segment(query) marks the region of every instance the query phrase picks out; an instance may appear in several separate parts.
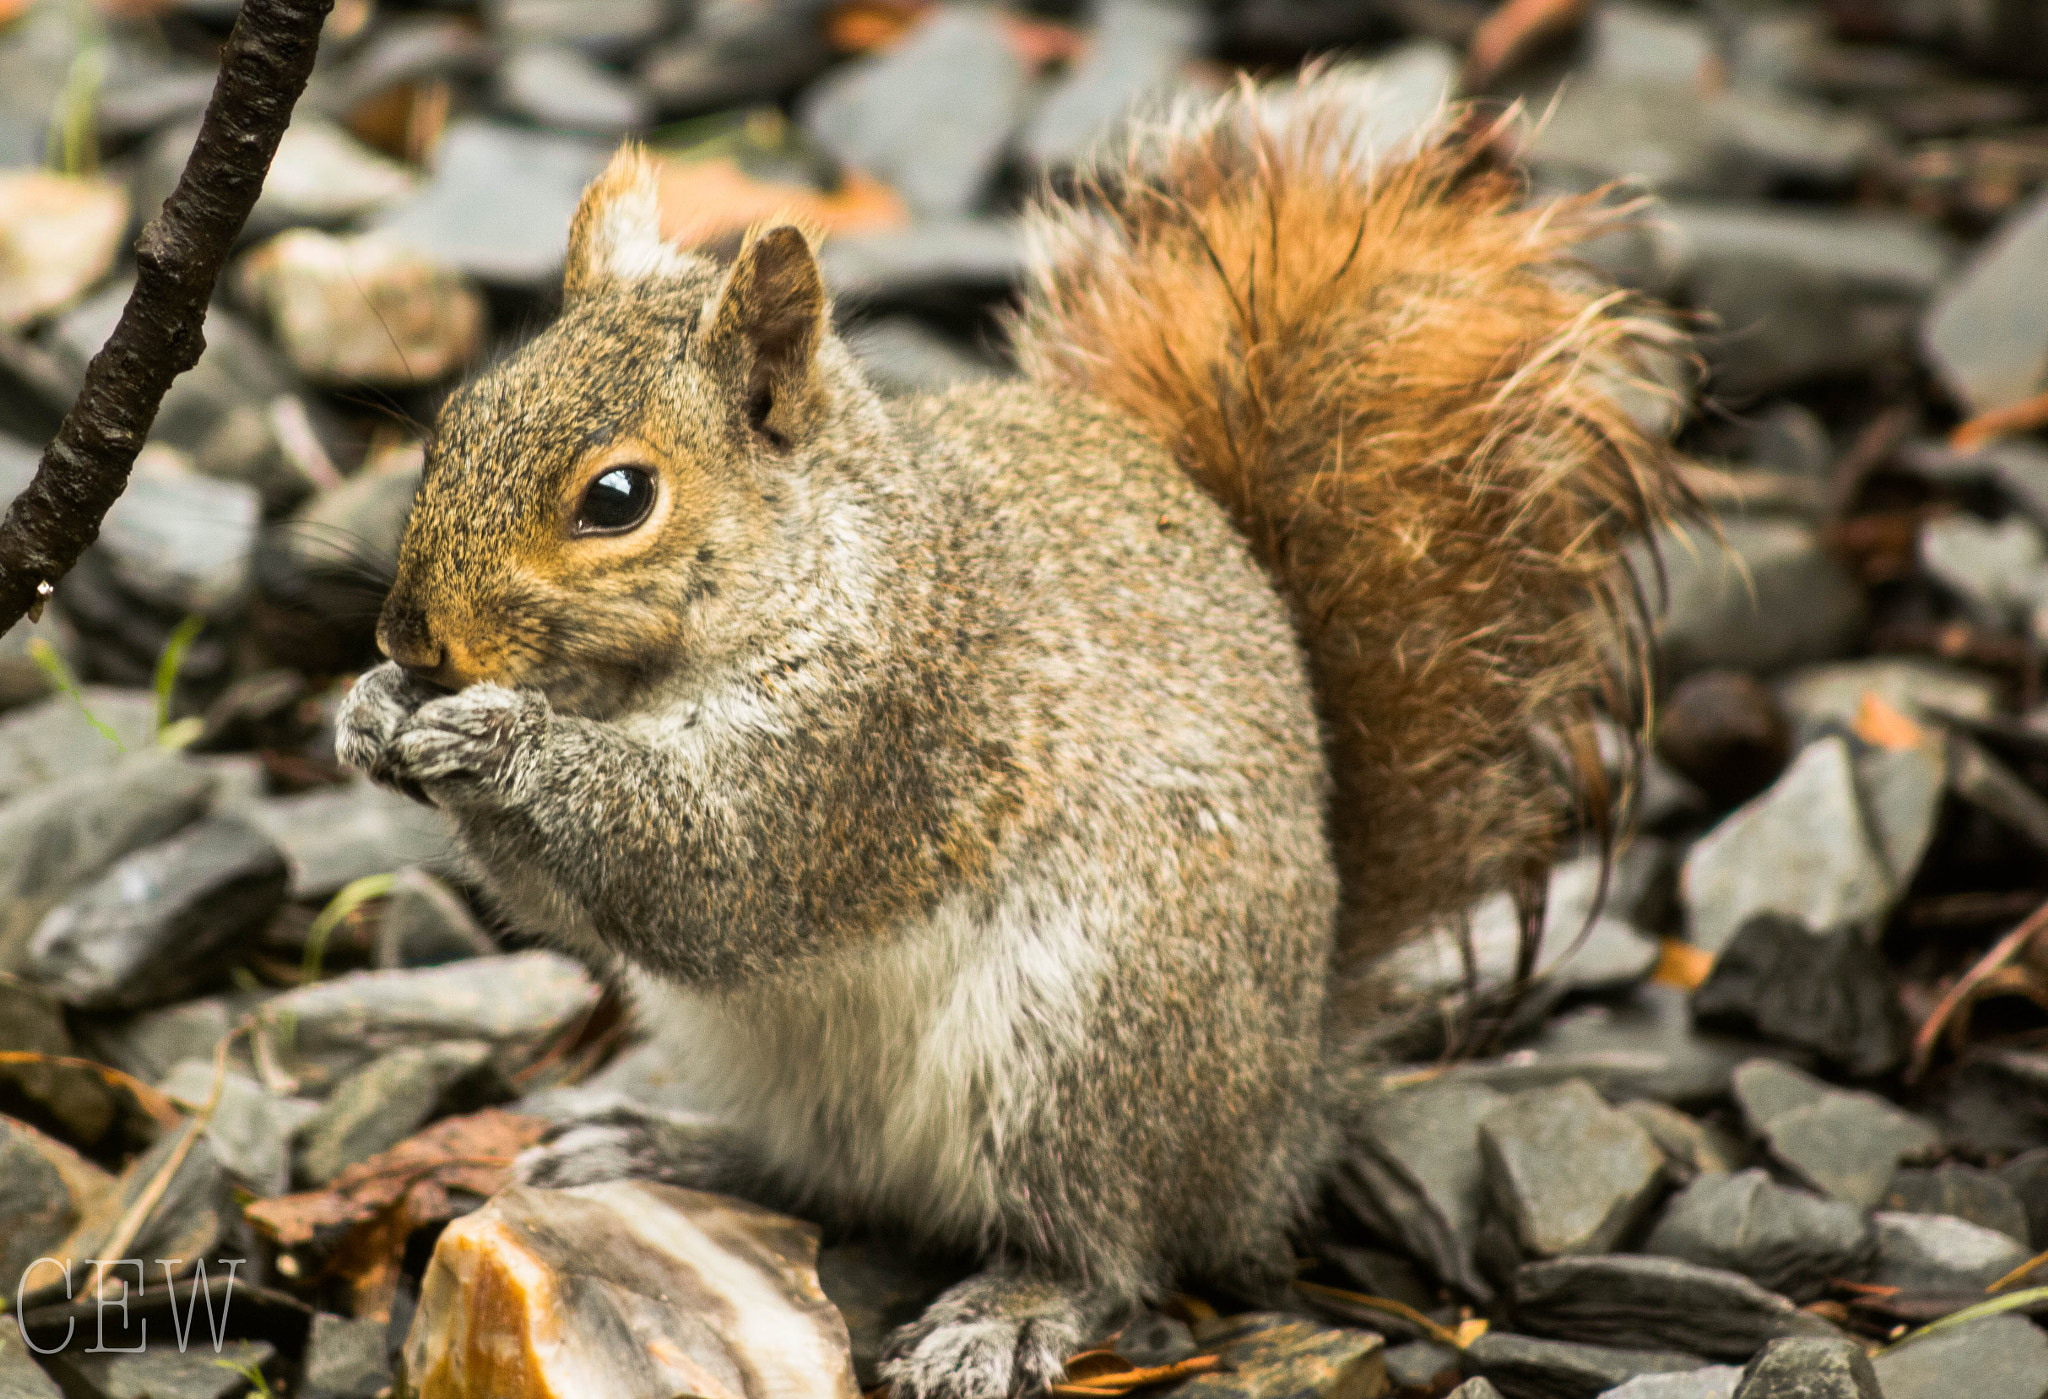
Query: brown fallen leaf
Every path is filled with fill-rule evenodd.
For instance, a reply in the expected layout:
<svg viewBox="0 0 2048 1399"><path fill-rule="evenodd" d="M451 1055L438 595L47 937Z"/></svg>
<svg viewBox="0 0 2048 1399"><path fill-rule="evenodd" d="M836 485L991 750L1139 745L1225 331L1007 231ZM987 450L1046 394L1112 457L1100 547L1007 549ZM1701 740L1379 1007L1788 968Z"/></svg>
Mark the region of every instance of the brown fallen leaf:
<svg viewBox="0 0 2048 1399"><path fill-rule="evenodd" d="M1926 729L1891 705L1874 691L1867 691L1861 696L1852 727L1857 737L1874 747L1889 751L1901 751L1917 748L1929 738Z"/></svg>
<svg viewBox="0 0 2048 1399"><path fill-rule="evenodd" d="M1468 93L1482 88L1545 42L1568 35L1582 26L1591 10L1590 0L1505 0L1473 33L1460 79L1460 89Z"/></svg>
<svg viewBox="0 0 2048 1399"><path fill-rule="evenodd" d="M1905 1081L1916 1082L1924 1075L1945 1032L1953 1035L1959 1032L1968 1008L1987 990L1999 973L2024 954L2037 939L2048 941L2048 904L2044 904L1996 943L1987 953L1952 985L1915 1033Z"/></svg>
<svg viewBox="0 0 2048 1399"><path fill-rule="evenodd" d="M348 1280L355 1315L388 1318L407 1238L419 1226L453 1218L465 1211L450 1192L489 1197L508 1182L513 1158L543 1135L548 1124L541 1118L492 1109L441 1121L384 1152L343 1171L327 1188L252 1202L244 1212L249 1221L284 1250L332 1241L322 1273Z"/></svg>
<svg viewBox="0 0 2048 1399"><path fill-rule="evenodd" d="M1659 959L1651 978L1655 984L1674 987L1689 991L1696 989L1705 981L1713 965L1713 955L1701 947L1678 938L1661 939Z"/></svg>
<svg viewBox="0 0 2048 1399"><path fill-rule="evenodd" d="M837 192L826 194L802 186L771 183L748 174L727 157L693 161L662 159L659 174L662 234L685 246L701 246L738 234L768 219L791 219L826 234L871 231L905 226L909 221L909 210L891 188L869 177L850 171Z"/></svg>
<svg viewBox="0 0 2048 1399"><path fill-rule="evenodd" d="M920 21L931 7L927 0L844 0L826 10L824 22L827 39L835 51L850 54L878 52L894 46Z"/></svg>
<svg viewBox="0 0 2048 1399"><path fill-rule="evenodd" d="M152 1086L115 1068L89 1060L34 1051L0 1051L0 1063L43 1064L84 1069L96 1075L109 1086L128 1094L144 1112L161 1127L174 1128L184 1123L185 1115L167 1096Z"/></svg>
<svg viewBox="0 0 2048 1399"><path fill-rule="evenodd" d="M1111 1399L1137 1390L1171 1383L1217 1370L1222 1364L1221 1357L1212 1354L1192 1356L1175 1363L1148 1367L1136 1365L1110 1350L1093 1350L1078 1354L1068 1360L1063 1381L1052 1386L1050 1392L1065 1399Z"/></svg>

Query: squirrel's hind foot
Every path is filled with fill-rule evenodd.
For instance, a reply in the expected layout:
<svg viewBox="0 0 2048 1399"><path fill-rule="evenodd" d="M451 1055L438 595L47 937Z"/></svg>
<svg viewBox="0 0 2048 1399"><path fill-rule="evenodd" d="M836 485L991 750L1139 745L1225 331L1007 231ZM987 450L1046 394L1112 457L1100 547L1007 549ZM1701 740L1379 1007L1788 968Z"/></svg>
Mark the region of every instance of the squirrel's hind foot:
<svg viewBox="0 0 2048 1399"><path fill-rule="evenodd" d="M896 1331L888 1341L880 1371L898 1399L1024 1399L1044 1393L1063 1377L1066 1362L1123 1307L1119 1301L1074 1284L991 1269L965 1280L940 1295L918 1320Z"/></svg>

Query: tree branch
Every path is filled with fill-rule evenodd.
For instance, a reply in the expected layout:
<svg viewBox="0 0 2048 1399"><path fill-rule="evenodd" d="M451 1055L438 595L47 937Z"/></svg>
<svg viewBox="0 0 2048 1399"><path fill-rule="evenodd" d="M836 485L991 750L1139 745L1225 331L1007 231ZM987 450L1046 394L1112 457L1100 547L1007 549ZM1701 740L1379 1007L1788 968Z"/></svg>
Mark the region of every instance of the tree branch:
<svg viewBox="0 0 2048 1399"><path fill-rule="evenodd" d="M36 476L0 519L0 632L39 608L98 532L103 517L125 488L130 471L171 381L196 363L204 347L202 324L219 273L260 191L271 160L313 66L320 30L334 0L245 0L222 53L221 71L193 150L173 192L136 242L137 280L117 327L86 369L83 388L40 461Z"/></svg>

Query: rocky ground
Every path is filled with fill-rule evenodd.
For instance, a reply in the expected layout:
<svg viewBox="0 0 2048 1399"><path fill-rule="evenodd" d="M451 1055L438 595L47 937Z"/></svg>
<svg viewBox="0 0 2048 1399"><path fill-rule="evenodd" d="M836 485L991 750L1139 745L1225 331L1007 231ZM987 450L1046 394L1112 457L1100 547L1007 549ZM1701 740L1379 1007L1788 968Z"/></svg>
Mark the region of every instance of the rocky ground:
<svg viewBox="0 0 2048 1399"><path fill-rule="evenodd" d="M1212 1294L1177 1298L1072 1367L1070 1393L1241 1396L2038 1399L2047 1394L2048 1076L2048 120L2048 10L2030 0L1606 0L1284 0L987 8L909 0L338 0L315 77L208 323L206 358L172 390L126 496L41 621L0 638L0 1277L36 1352L0 1331L0 1395L188 1399L258 1392L371 1399L404 1370L428 1393L850 1393L872 1383L877 1344L960 1268L871 1239L825 1239L736 1205L632 1187L482 1202L547 1122L612 1093L664 1105L674 1092L612 996L569 959L519 944L469 899L435 814L354 781L333 762L331 714L370 637L437 398L460 373L542 323L575 195L627 133L663 152L670 233L718 248L764 213L795 207L821 225L845 330L880 383L904 392L1008 372L997 316L1023 259L1014 213L1034 181L1063 172L1136 99L1327 54L1357 91L1360 131L1391 150L1450 95L1527 101L1533 198L1629 179L1658 197L1652 220L1589 251L1606 272L1698 316L1709 374L1681 433L1718 528L1665 539L1647 579L1663 673L1647 774L1603 904L1592 856L1556 871L1536 989L1511 995L1516 923L1504 900L1474 910L1470 959L1449 933L1401 955L1417 1014L1394 1027L1369 1150L1345 1164L1288 1311ZM0 493L17 491L127 294L130 237L180 169L234 0L0 0ZM185 1334L231 1296L220 1351ZM622 1315L631 1343L577 1350ZM487 1289L501 1306L485 1327L460 1301ZM37 1258L145 1260L63 1272Z"/></svg>

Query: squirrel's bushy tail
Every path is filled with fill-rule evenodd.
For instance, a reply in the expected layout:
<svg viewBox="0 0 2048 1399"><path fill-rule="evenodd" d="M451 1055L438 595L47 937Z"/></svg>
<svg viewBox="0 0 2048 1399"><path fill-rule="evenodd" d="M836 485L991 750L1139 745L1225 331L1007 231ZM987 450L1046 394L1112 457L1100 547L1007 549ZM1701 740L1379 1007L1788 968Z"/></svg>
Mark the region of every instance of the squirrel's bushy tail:
<svg viewBox="0 0 2048 1399"><path fill-rule="evenodd" d="M1569 263L1570 246L1613 222L1593 198L1529 208L1519 181L1484 160L1484 143L1440 135L1407 158L1378 164L1356 142L1357 98L1311 76L1287 93L1277 118L1251 87L1137 133L1124 156L1038 212L1041 266L1015 327L1025 365L1042 382L1085 390L1137 415L1232 514L1290 601L1316 681L1335 791L1330 825L1345 893L1339 948L1347 971L1500 886L1523 886L1545 866L1574 799L1604 818L1607 796L1585 720L1632 656L1629 585L1618 567L1618 535L1661 517L1686 495L1663 445L1625 413L1617 391L1641 378L1646 350L1672 348L1673 333Z"/></svg>

